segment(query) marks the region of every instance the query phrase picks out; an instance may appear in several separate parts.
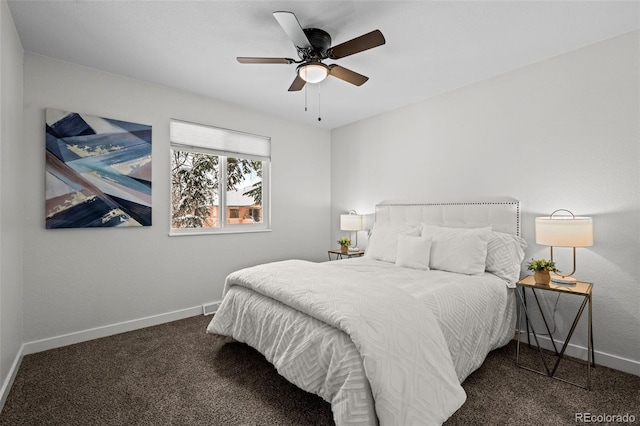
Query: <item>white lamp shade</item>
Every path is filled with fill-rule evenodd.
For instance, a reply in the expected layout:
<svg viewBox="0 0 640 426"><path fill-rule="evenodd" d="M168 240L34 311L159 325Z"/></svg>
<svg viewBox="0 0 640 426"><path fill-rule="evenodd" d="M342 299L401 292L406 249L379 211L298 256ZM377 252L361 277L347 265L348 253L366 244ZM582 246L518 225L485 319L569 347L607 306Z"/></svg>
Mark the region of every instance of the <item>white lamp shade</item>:
<svg viewBox="0 0 640 426"><path fill-rule="evenodd" d="M535 239L537 244L556 247L587 247L593 245L593 227L592 218L588 217L539 217L535 219Z"/></svg>
<svg viewBox="0 0 640 426"><path fill-rule="evenodd" d="M342 214L340 217L340 229L343 231L360 231L365 229L364 224L364 216L357 214Z"/></svg>

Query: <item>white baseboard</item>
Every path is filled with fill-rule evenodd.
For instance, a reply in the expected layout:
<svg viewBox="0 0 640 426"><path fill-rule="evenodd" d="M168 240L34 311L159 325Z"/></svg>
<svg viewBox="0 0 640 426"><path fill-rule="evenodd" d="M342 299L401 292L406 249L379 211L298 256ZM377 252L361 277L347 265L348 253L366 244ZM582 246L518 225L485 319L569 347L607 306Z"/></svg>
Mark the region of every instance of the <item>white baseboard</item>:
<svg viewBox="0 0 640 426"><path fill-rule="evenodd" d="M203 314L203 310L202 305L175 311L142 318L90 329L25 343L23 354L27 355L47 350L91 340L161 324L186 318Z"/></svg>
<svg viewBox="0 0 640 426"><path fill-rule="evenodd" d="M2 411L10 390L13 384L17 374L23 358L24 354L24 343L20 348L12 364L8 374L0 390L0 412Z"/></svg>
<svg viewBox="0 0 640 426"><path fill-rule="evenodd" d="M595 350L594 360L596 367L600 365L635 375L640 377L640 362L601 352ZM565 351L565 355L587 361L587 348L569 343ZM553 351L553 346L549 337L537 335L538 339L542 348ZM520 342L527 342L527 335L526 331L521 331L520 338ZM554 340L559 352L565 341ZM534 335L530 334L531 343L535 345ZM598 346L594 345L594 349Z"/></svg>

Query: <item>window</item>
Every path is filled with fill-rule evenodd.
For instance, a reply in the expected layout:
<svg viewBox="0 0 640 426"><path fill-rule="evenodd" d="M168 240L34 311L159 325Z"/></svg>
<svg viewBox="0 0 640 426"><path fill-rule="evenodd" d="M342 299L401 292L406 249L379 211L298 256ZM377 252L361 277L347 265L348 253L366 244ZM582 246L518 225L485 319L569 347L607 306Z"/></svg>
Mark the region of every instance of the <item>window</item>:
<svg viewBox="0 0 640 426"><path fill-rule="evenodd" d="M267 230L270 228L269 201L270 138L177 120L170 121L171 191L171 235L230 232L247 232Z"/></svg>

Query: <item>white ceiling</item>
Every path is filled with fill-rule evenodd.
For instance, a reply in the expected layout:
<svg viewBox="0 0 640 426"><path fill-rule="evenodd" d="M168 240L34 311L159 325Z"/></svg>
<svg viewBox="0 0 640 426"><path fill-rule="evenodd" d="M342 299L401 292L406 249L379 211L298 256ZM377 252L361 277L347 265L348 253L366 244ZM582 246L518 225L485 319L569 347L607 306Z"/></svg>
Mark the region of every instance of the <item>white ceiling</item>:
<svg viewBox="0 0 640 426"><path fill-rule="evenodd" d="M237 1L47 1L17 0L8 1L24 50L58 59L231 102L315 126L334 128L431 97L562 53L640 28L640 1ZM295 65L274 65L238 64L236 56L297 57L295 48L272 15L272 11L293 11L303 27L321 28L331 34L334 46L375 29L381 30L387 40L385 45L330 63L337 63L371 78L361 88L331 77L318 85L307 85L308 112L304 111L305 91L287 92L295 76ZM319 106L322 121L317 121Z"/></svg>

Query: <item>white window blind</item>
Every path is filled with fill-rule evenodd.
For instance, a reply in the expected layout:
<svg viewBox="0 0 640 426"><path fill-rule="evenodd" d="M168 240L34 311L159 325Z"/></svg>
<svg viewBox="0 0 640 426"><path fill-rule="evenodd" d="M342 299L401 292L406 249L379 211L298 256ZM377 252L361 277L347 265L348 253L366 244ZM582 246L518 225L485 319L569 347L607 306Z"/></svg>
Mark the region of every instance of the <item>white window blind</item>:
<svg viewBox="0 0 640 426"><path fill-rule="evenodd" d="M170 122L170 140L173 145L178 145L186 147L194 147L212 150L224 155L239 155L254 157L258 159L270 159L270 138L236 131L197 124L179 120L172 119Z"/></svg>

